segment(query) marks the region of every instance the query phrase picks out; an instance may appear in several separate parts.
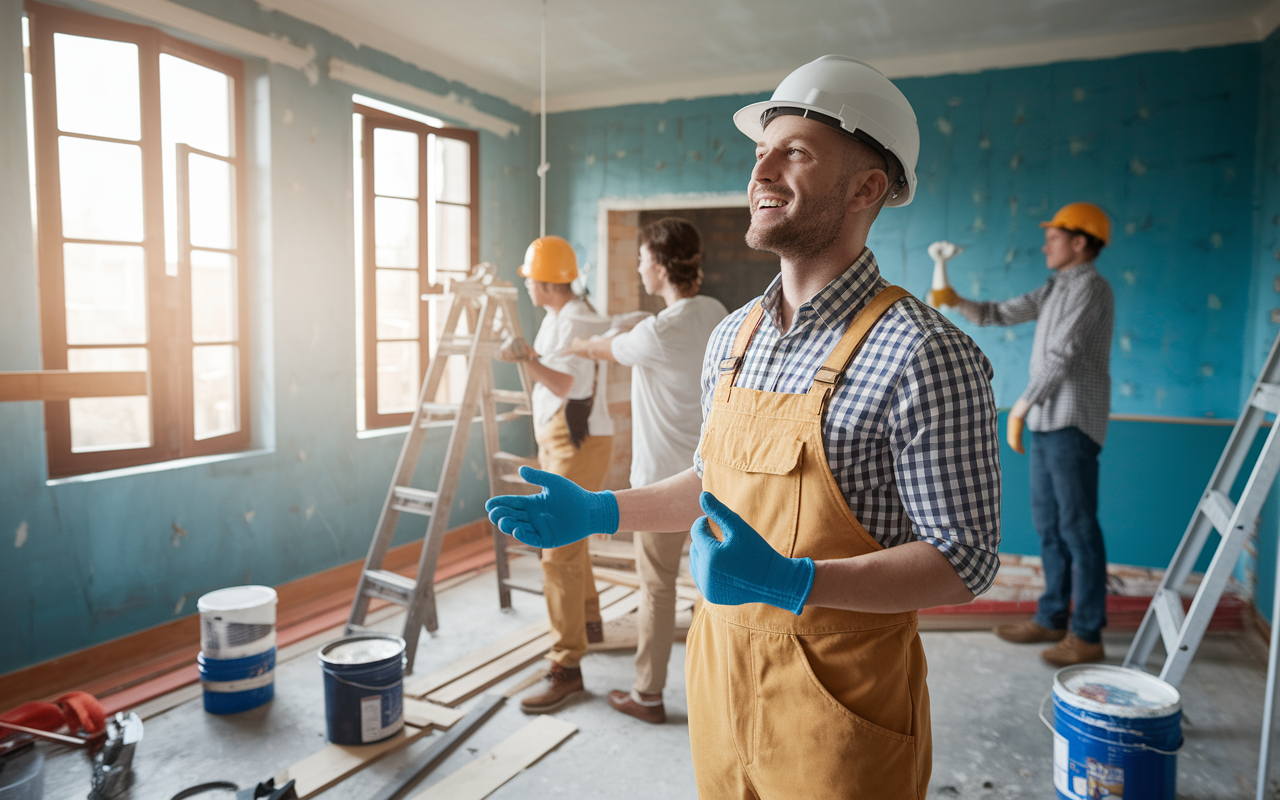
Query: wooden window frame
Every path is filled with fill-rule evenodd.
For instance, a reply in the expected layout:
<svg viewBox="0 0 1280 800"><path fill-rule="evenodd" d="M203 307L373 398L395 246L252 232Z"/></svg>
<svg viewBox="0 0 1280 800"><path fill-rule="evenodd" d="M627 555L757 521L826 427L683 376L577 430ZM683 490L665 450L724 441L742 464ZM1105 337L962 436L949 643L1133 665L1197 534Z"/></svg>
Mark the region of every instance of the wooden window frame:
<svg viewBox="0 0 1280 800"><path fill-rule="evenodd" d="M63 251L64 242L90 241L63 237L62 229L58 141L62 135L135 145L142 151L143 248L146 274L147 335L145 344L74 345L75 349L99 347L141 347L148 352L151 443L150 447L72 452L69 400L45 401L49 475L55 478L247 449L250 445L249 328L243 63L238 59L172 37L156 29L29 1L26 6L30 26L34 116L42 351L45 370L68 369ZM167 275L164 208L163 140L161 133L160 55L171 55L223 73L230 79L230 157L204 154L232 164L234 247L223 251L235 257L235 345L237 349L238 430L199 441L194 438L190 247L185 244L187 198L184 186L178 185L178 276ZM53 38L57 33L128 42L138 46L141 136L136 142L78 133L63 133L57 128Z"/></svg>
<svg viewBox="0 0 1280 800"><path fill-rule="evenodd" d="M365 429L370 430L409 425L413 412L378 414L376 311L376 224L374 210L374 132L378 127L418 133L419 237L418 274L419 296L418 316L419 372L416 385L420 387L430 362L430 301L426 299L435 268L430 259L429 214L430 168L428 154L428 135L465 141L470 145L470 203L445 203L449 205L464 205L470 208L470 250L472 263L476 261L479 248L479 137L477 131L450 127L436 127L356 103L352 113L362 114L361 165L362 282L363 290L362 319L364 418Z"/></svg>

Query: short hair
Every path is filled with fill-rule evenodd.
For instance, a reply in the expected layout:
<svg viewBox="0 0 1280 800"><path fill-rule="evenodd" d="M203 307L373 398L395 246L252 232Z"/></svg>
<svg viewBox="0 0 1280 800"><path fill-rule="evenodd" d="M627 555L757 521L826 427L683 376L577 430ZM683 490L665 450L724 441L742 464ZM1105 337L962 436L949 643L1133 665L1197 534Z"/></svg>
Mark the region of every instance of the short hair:
<svg viewBox="0 0 1280 800"><path fill-rule="evenodd" d="M687 220L675 217L666 217L649 224L640 229L637 236L639 244L647 247L652 258L666 269L668 280L683 292L697 291L703 278L702 265L703 261L702 238L697 228Z"/></svg>
<svg viewBox="0 0 1280 800"><path fill-rule="evenodd" d="M1061 228L1073 238L1076 236L1083 236L1086 240L1086 253L1091 260L1096 259L1102 250L1107 244L1092 234L1077 229Z"/></svg>

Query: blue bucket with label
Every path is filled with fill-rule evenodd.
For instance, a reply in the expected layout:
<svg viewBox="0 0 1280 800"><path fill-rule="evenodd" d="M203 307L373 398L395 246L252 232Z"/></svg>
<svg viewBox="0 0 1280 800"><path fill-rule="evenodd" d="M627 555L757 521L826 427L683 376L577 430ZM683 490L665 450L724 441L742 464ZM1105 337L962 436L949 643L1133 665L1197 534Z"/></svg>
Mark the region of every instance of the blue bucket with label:
<svg viewBox="0 0 1280 800"><path fill-rule="evenodd" d="M347 636L324 645L320 650L319 657L324 679L326 721L328 740L334 744L353 745L368 744L386 739L399 733L403 727L403 684L406 644L401 637L387 634L365 633Z"/></svg>
<svg viewBox="0 0 1280 800"><path fill-rule="evenodd" d="M198 671L204 692L203 697L204 707L207 712L215 714L233 714L258 707L272 699L274 694L274 670L276 658L276 648L272 647L264 652L242 658L226 659L209 658L202 651L197 658Z"/></svg>
<svg viewBox="0 0 1280 800"><path fill-rule="evenodd" d="M1052 692L1054 719L1052 726L1044 717L1041 703L1041 718L1054 734L1054 783L1058 800L1098 800L1102 798L1123 798L1127 800L1175 800L1176 791L1176 754L1182 743L1180 695L1174 686L1142 671L1108 665L1088 664L1064 668L1056 673Z"/></svg>

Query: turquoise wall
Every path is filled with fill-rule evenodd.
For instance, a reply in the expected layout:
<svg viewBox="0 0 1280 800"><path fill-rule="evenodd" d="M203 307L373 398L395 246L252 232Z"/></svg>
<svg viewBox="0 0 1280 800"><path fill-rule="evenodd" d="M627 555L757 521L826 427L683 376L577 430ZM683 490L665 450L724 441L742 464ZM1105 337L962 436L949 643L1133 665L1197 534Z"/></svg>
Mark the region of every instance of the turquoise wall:
<svg viewBox="0 0 1280 800"><path fill-rule="evenodd" d="M1000 299L1031 290L1046 279L1039 223L1068 201L1087 200L1103 206L1113 218L1115 237L1097 264L1116 292L1116 320L1112 367L1114 413L1189 418L1235 418L1243 385L1252 384L1255 367L1241 356L1246 336L1271 340L1276 326L1252 332L1267 312L1253 308L1259 280L1271 291L1269 275L1255 280L1254 188L1259 136L1259 67L1263 47L1240 46L896 81L916 109L922 134L918 197L909 207L883 211L869 241L887 278L923 294L932 274L927 244L944 237L966 248L948 267L958 291L978 299ZM598 200L603 197L641 197L672 193L745 191L753 161L753 146L732 126L731 113L762 94L562 113L550 117L550 230L568 237L585 258L595 257ZM1231 427L1115 420L1101 458L1100 514L1111 561L1148 566L1167 566ZM997 402L1009 407L1025 387L1034 324L981 329L953 314L993 361ZM1030 520L1027 460L1004 447L1003 550L1036 555L1039 544Z"/></svg>
<svg viewBox="0 0 1280 800"><path fill-rule="evenodd" d="M199 594L225 585L252 582L275 585L364 556L403 436L356 437L351 107L351 88L322 77L314 86L297 70L247 61L252 252L254 452L226 460L50 485L46 480L42 407L37 403L0 403L0 609L0 673L192 613ZM498 262L504 275L513 278L525 246L536 234L536 125L528 112L350 43L245 0L189 4L243 26L315 47L321 71L331 54L441 95L456 92L463 101L522 126L519 133L506 139L484 132L480 135L481 258ZM31 244L23 96L20 0L0 0L0 286L0 370L40 368L35 269ZM479 518L488 490L477 429L450 522L454 526ZM446 439L435 433L429 439L416 483L429 486L437 479ZM397 531L397 544L421 537L425 520L411 517ZM504 445L529 453L532 439L518 427L505 432Z"/></svg>

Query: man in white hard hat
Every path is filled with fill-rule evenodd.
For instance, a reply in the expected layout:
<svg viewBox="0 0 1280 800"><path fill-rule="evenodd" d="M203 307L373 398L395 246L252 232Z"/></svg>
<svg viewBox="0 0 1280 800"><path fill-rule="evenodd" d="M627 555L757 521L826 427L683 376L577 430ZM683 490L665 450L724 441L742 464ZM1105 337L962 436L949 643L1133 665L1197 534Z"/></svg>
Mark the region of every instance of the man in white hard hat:
<svg viewBox="0 0 1280 800"><path fill-rule="evenodd" d="M761 298L727 317L712 336L703 365L703 435L693 468L654 485L616 493L588 492L554 476L526 473L546 489L537 496L493 498L490 519L523 540L551 547L600 531L669 530L692 523L691 571L708 602L690 630L686 664L690 735L700 798L923 798L931 772L931 740L925 658L915 623L918 608L967 602L991 584L998 566L1000 475L990 363L970 339L933 310L882 279L865 239L882 205L903 206L913 198L919 138L914 112L901 92L878 71L854 59L828 55L793 72L768 100L739 110L734 122L758 144L749 187L752 217L747 244L780 255L782 272Z"/></svg>

